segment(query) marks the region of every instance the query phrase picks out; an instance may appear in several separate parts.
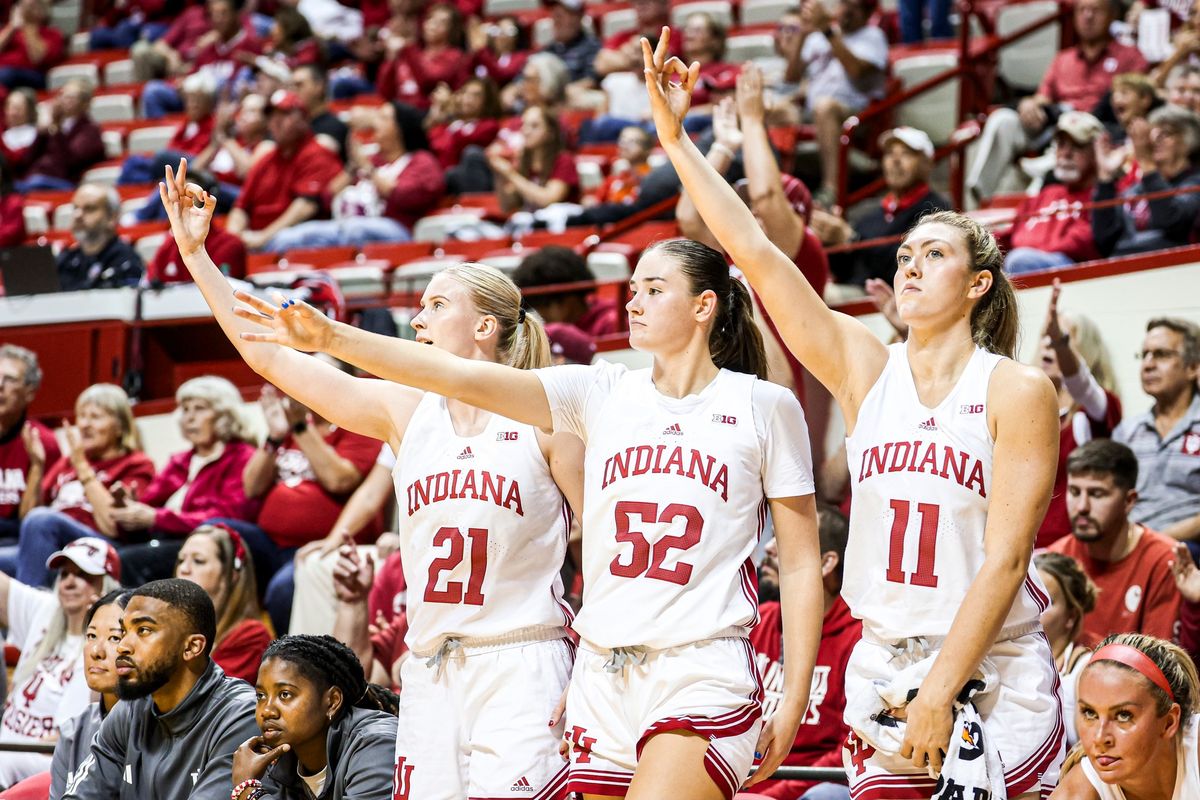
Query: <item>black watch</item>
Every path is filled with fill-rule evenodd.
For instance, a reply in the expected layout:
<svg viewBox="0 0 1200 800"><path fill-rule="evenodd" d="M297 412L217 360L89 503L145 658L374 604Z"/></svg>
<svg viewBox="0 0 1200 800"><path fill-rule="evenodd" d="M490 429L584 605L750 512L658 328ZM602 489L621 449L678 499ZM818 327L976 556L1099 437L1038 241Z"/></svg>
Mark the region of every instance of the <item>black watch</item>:
<svg viewBox="0 0 1200 800"><path fill-rule="evenodd" d="M276 439L268 436L263 444L273 450L278 450L284 442L284 439Z"/></svg>
<svg viewBox="0 0 1200 800"><path fill-rule="evenodd" d="M303 433L308 429L308 424L306 420L302 420L295 423L292 427L292 431L293 435L298 435Z"/></svg>

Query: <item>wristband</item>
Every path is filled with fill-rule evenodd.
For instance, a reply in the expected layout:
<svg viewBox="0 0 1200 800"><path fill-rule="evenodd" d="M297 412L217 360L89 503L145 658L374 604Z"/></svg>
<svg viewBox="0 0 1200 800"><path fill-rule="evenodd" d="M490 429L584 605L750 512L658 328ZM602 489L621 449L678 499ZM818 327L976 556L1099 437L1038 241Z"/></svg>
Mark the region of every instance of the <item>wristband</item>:
<svg viewBox="0 0 1200 800"><path fill-rule="evenodd" d="M285 440L283 439L278 439L268 436L264 442L264 447L273 450L277 450L281 447Z"/></svg>
<svg viewBox="0 0 1200 800"><path fill-rule="evenodd" d="M735 154L733 150L725 144L718 142L714 142L711 146L709 152L711 153L715 151L723 153L731 160L735 159Z"/></svg>
<svg viewBox="0 0 1200 800"><path fill-rule="evenodd" d="M231 794L231 800L238 800L243 792L249 788L256 788L261 789L262 785L261 781L257 779L251 778L243 781L234 787Z"/></svg>
<svg viewBox="0 0 1200 800"><path fill-rule="evenodd" d="M308 428L308 424L306 420L302 420L292 425L292 431L293 435L299 435L305 432Z"/></svg>

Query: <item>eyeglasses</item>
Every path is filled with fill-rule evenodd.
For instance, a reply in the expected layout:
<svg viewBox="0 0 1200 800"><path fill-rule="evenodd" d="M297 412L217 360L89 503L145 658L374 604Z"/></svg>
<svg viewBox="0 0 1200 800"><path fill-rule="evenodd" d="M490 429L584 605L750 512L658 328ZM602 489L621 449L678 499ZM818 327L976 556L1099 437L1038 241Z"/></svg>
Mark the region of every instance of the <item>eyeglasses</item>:
<svg viewBox="0 0 1200 800"><path fill-rule="evenodd" d="M10 375L0 375L0 388L7 388L10 386L23 386L27 383L23 378Z"/></svg>
<svg viewBox="0 0 1200 800"><path fill-rule="evenodd" d="M1152 361L1159 362L1182 356L1181 352L1176 350L1156 349L1149 349L1135 353L1135 358L1140 362L1148 358Z"/></svg>
<svg viewBox="0 0 1200 800"><path fill-rule="evenodd" d="M778 33L793 34L797 34L801 32L800 26L792 24L778 26Z"/></svg>

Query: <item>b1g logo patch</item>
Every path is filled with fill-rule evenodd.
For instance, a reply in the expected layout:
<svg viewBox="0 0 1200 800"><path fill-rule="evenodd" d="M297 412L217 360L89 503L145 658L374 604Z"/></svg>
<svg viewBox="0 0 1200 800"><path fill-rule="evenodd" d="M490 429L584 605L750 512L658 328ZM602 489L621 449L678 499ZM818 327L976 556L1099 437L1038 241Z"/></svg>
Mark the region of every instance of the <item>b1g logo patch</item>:
<svg viewBox="0 0 1200 800"><path fill-rule="evenodd" d="M502 431L497 433L496 440L499 441L517 441L519 438L519 431Z"/></svg>
<svg viewBox="0 0 1200 800"><path fill-rule="evenodd" d="M984 404L965 404L960 406L959 414L965 415L969 415L983 413L984 409Z"/></svg>
<svg viewBox="0 0 1200 800"><path fill-rule="evenodd" d="M713 414L712 418L712 422L720 424L724 424L733 426L737 426L737 418L734 416L722 414Z"/></svg>

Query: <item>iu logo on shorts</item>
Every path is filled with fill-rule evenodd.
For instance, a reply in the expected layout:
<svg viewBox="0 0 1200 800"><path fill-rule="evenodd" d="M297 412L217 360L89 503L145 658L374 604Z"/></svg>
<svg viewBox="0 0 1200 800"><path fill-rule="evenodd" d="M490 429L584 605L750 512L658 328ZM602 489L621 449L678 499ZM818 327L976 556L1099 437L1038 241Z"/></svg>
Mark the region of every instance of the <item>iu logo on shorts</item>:
<svg viewBox="0 0 1200 800"><path fill-rule="evenodd" d="M591 750L596 741L596 737L590 737L586 736L586 729L580 726L574 726L567 732L567 736L572 746L572 752L576 755L575 764L581 764L590 763Z"/></svg>
<svg viewBox="0 0 1200 800"><path fill-rule="evenodd" d="M855 768L855 777L861 777L866 771L865 762L875 753L875 748L860 739L852 729L848 735L844 748L848 753Z"/></svg>
<svg viewBox="0 0 1200 800"><path fill-rule="evenodd" d="M406 764L406 757L400 756L395 765L394 783L395 787L393 800L409 800L409 796L411 789L411 781L414 765L410 765Z"/></svg>

